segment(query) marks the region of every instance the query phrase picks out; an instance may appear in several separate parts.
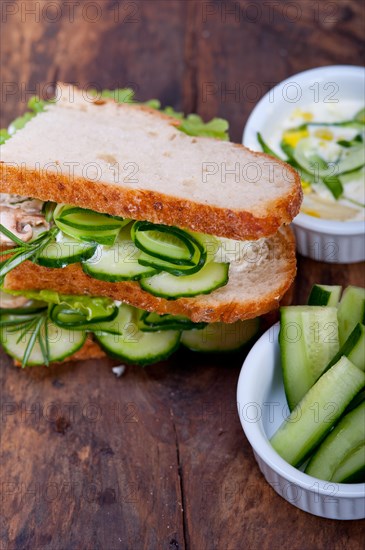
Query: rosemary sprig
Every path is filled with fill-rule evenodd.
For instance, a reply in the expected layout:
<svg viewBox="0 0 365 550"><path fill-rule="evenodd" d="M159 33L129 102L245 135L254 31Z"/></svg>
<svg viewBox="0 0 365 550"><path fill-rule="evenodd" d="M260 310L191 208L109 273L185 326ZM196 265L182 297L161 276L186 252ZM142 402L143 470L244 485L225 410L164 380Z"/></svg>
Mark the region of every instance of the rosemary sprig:
<svg viewBox="0 0 365 550"><path fill-rule="evenodd" d="M43 213L47 222L49 223L53 221L53 214L55 209L57 205L57 203L48 201L44 203L42 210Z"/></svg>
<svg viewBox="0 0 365 550"><path fill-rule="evenodd" d="M9 258L0 263L0 284L2 284L7 273L11 271L22 263L27 260L35 260L45 247L54 239L57 232L58 232L58 228L54 227L49 230L44 232L31 242L24 242L22 241L2 224L0 224L0 233L4 234L14 242L19 245L19 247L6 250L0 253L0 255L11 254Z"/></svg>
<svg viewBox="0 0 365 550"><path fill-rule="evenodd" d="M5 225L0 224L0 232L7 236L7 237L20 246L24 246L26 243L20 239L8 229L4 226Z"/></svg>
<svg viewBox="0 0 365 550"><path fill-rule="evenodd" d="M37 317L34 317L30 319L29 322L22 325L22 330L21 330L17 340L17 344L19 344L21 342L28 332L30 332L37 322ZM13 329L12 332L15 332Z"/></svg>
<svg viewBox="0 0 365 550"><path fill-rule="evenodd" d="M41 332L42 327L45 321L45 318L42 314L35 323L35 327L30 337L25 350L22 361L22 367L24 368L26 365L33 349L36 342L40 342ZM43 355L43 349L42 352ZM48 357L47 360L48 362Z"/></svg>
<svg viewBox="0 0 365 550"><path fill-rule="evenodd" d="M0 321L0 327L6 329L8 333L19 333L17 340L18 345L24 338L27 340L22 362L22 367L25 367L33 350L36 343L38 343L42 354L45 365L49 366L50 360L50 353L48 327L49 319L49 307L36 310L30 308L30 314L24 315L25 308L19 308L19 313L21 316L17 319L15 318L15 308L10 316L5 315L3 310L0 311L3 317Z"/></svg>

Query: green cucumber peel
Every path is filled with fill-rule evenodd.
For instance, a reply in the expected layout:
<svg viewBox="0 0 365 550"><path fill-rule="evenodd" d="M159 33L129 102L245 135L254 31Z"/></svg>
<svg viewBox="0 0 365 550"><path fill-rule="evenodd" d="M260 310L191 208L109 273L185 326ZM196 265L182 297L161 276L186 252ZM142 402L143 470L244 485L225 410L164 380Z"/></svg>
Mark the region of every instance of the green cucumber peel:
<svg viewBox="0 0 365 550"><path fill-rule="evenodd" d="M339 302L342 289L342 287L338 285L325 285L315 284L312 288L308 300L308 305L318 306L322 306L337 307Z"/></svg>
<svg viewBox="0 0 365 550"><path fill-rule="evenodd" d="M340 482L343 480L336 478L336 471L340 468L342 463L348 460L351 455L363 446L365 438L365 404L363 401L360 405L342 417L329 435L323 441L310 460L305 470L308 475L327 481L331 481L334 477ZM365 468L365 462L361 465Z"/></svg>
<svg viewBox="0 0 365 550"><path fill-rule="evenodd" d="M163 330L181 330L202 329L208 325L203 322L199 323L193 323L188 317L171 315L171 314L160 315L154 312L142 311L138 323L139 329L144 332L153 332Z"/></svg>
<svg viewBox="0 0 365 550"><path fill-rule="evenodd" d="M270 440L273 447L284 460L296 467L301 465L321 442L338 420L357 393L365 387L365 373L352 364L346 357L342 357L334 366L321 376L318 380L308 391ZM316 414L313 414L313 408L316 404ZM333 405L328 409L328 404Z"/></svg>

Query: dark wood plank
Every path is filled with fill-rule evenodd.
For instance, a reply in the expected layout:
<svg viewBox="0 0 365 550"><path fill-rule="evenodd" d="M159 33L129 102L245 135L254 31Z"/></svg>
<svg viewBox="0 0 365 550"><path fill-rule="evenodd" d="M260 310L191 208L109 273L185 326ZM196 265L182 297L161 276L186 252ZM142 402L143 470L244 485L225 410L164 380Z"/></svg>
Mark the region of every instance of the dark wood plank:
<svg viewBox="0 0 365 550"><path fill-rule="evenodd" d="M161 383L156 382L144 369L130 369L129 374L118 381L112 373L110 361L90 362L44 369L30 369L26 372L11 366L2 354L2 392L1 477L3 528L1 548L63 549L166 548L184 548L183 515L176 438L169 397L161 391Z"/></svg>
<svg viewBox="0 0 365 550"><path fill-rule="evenodd" d="M53 93L56 81L75 83L87 91L91 87L101 89L105 88L132 87L136 92L136 97L141 100L157 98L165 105L171 105L178 109L182 107L186 5L178 0L155 0L151 2L147 0L104 0L96 2L79 1L71 11L70 4L57 0L47 10L47 2L43 0L36 2L19 2L18 11L14 5L12 12L9 0L3 8L3 27L1 37L2 65L2 115L1 126L6 126L15 116L23 113L30 97L36 93L42 96Z"/></svg>

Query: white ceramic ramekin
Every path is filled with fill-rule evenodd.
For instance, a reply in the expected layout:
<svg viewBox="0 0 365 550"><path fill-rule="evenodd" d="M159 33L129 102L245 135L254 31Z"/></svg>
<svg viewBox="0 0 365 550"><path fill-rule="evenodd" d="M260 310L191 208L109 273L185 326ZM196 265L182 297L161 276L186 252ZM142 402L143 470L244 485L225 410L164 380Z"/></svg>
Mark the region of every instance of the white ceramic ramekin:
<svg viewBox="0 0 365 550"><path fill-rule="evenodd" d="M243 144L253 150L260 151L261 147L257 140L257 132L261 133L266 141L270 144L270 135L294 109L320 102L327 103L356 100L365 100L365 71L364 67L348 66L328 66L308 70L294 75L278 84L264 96L254 108L246 124L243 135ZM360 221L352 222L333 221L316 218L300 212L293 222L293 228L296 236L298 252L303 255L319 261L338 263L351 263L365 260L365 222Z"/></svg>
<svg viewBox="0 0 365 550"><path fill-rule="evenodd" d="M268 482L279 495L298 508L315 515L327 518L343 520L365 519L365 484L342 484L323 481L308 475L290 465L278 455L269 442L270 438L288 414L288 409L283 386L280 363L278 339L279 323L264 334L252 348L243 365L238 382L237 395L238 411L243 429L252 447L259 467Z"/></svg>

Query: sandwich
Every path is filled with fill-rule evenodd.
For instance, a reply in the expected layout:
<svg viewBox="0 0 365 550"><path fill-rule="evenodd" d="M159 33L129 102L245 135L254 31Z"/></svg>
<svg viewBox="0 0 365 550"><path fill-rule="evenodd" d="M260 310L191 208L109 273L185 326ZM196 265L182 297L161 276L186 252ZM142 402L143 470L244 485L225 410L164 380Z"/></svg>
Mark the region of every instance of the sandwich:
<svg viewBox="0 0 365 550"><path fill-rule="evenodd" d="M74 358L99 357L105 353L131 363L148 364L167 357L182 343L193 349L230 349L248 340L257 329L257 317L276 308L291 285L296 274L295 243L289 224L299 211L302 195L299 177L290 166L263 153L255 153L240 145L207 136L207 127L196 131L177 118L145 105L130 104L105 97L89 97L72 86L59 85L57 101L42 105L38 113L1 145L1 247L0 282L2 286L0 340L6 351L24 365L48 364Z"/></svg>

